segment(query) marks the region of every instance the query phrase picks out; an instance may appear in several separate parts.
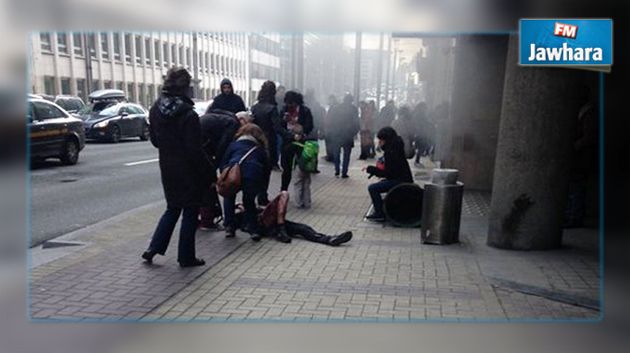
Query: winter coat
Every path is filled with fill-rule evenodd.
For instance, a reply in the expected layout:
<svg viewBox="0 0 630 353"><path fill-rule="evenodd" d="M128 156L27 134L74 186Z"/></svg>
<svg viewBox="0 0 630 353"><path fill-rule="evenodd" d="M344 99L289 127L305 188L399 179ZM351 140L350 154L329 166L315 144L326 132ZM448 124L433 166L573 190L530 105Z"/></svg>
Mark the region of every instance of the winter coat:
<svg viewBox="0 0 630 353"><path fill-rule="evenodd" d="M265 134L269 143L270 148L275 145L276 138L276 134L274 130L274 122L279 122L279 114L276 105L268 102L257 102L251 109L253 117L253 122L261 128Z"/></svg>
<svg viewBox="0 0 630 353"><path fill-rule="evenodd" d="M378 117L377 128L378 129L380 129L384 127L391 126L392 122L393 122L396 115L396 107L393 105L385 105L381 110Z"/></svg>
<svg viewBox="0 0 630 353"><path fill-rule="evenodd" d="M207 181L211 176L210 165L202 149L201 131L199 119L193 108L193 102L186 97L162 94L150 109L149 117L150 123L149 127L151 142L159 151L159 162L162 183L167 204L171 207L192 207L199 206L207 201Z"/></svg>
<svg viewBox="0 0 630 353"><path fill-rule="evenodd" d="M283 137L283 145L291 144L294 140L294 133L288 130L287 123L283 118L287 110L286 105L280 113L279 118L274 124L274 130ZM309 108L303 105L299 106L298 124L302 126L303 130L302 132L304 136L308 136L314 128L313 122L313 118L311 112Z"/></svg>
<svg viewBox="0 0 630 353"><path fill-rule="evenodd" d="M358 109L352 103L343 103L333 107L329 113L328 124L328 131L327 135L333 143L346 147L354 147L354 139L360 129L360 123L358 115Z"/></svg>
<svg viewBox="0 0 630 353"><path fill-rule="evenodd" d="M313 100L305 104L310 110L313 117L313 131L309 134L309 138L315 140L319 139L324 133L324 118L326 114L326 111L317 101Z"/></svg>
<svg viewBox="0 0 630 353"><path fill-rule="evenodd" d="M229 111L235 113L242 111L246 111L247 109L241 97L233 92L233 87L231 81L228 79L222 79L220 87L226 84L232 87L232 93L226 94L222 92L213 99L213 103L211 104L210 109L220 109Z"/></svg>
<svg viewBox="0 0 630 353"><path fill-rule="evenodd" d="M210 156L215 163L216 168L222 160L225 152L229 144L234 140L234 136L240 127L240 123L232 113L225 111L212 111L200 117L200 122L202 134L202 144L207 155Z"/></svg>
<svg viewBox="0 0 630 353"><path fill-rule="evenodd" d="M264 181L269 170L269 163L267 157L267 153L264 148L253 141L249 139L241 138L229 144L219 168L222 170L229 166L237 164L244 155L253 147L258 146L240 165L241 173L244 182L262 182Z"/></svg>
<svg viewBox="0 0 630 353"><path fill-rule="evenodd" d="M384 154L384 170L378 168L374 166L368 166L366 170L368 174L374 175L381 178L403 182L413 182L413 179L409 165L405 157L404 144L399 135L392 141L387 143L383 146Z"/></svg>

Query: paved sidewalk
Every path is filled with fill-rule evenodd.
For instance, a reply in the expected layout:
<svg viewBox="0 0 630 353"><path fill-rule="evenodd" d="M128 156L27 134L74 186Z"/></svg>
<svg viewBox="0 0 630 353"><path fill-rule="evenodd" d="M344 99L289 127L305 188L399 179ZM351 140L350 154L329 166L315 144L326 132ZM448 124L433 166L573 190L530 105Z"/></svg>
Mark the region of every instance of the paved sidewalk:
<svg viewBox="0 0 630 353"><path fill-rule="evenodd" d="M350 179L333 178L331 164L321 163L322 173L313 177L313 209L306 211L289 208L288 219L306 223L327 234L353 230L353 241L338 247L331 247L296 239L289 245L265 238L257 244L241 233L234 239L225 239L222 233L198 233L198 252L209 264L201 268L180 270L175 261L173 248L153 266L142 265L139 257L162 210L162 205L150 206L66 238L85 242L70 254L44 262L31 271L31 316L36 319L107 319L207 321L257 320L308 321L336 320L360 321L471 320L599 319L599 268L596 230L575 230L565 234L565 247L559 250L540 252L519 252L493 249L485 245L489 194L465 191L460 243L444 246L420 244L420 229L398 228L365 222L363 216L371 205L366 189L371 180L367 180L360 170L365 162L353 161ZM42 258L47 250L36 250L33 258ZM274 186L280 174L273 173Z"/></svg>

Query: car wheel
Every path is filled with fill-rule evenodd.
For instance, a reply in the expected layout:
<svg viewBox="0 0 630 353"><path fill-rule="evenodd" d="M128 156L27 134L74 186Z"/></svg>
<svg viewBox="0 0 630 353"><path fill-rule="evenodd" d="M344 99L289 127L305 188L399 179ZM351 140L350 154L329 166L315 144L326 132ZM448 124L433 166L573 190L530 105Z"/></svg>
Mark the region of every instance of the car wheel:
<svg viewBox="0 0 630 353"><path fill-rule="evenodd" d="M65 165L73 165L77 163L79 158L79 148L78 143L74 139L70 139L65 142L61 152L60 158L61 162Z"/></svg>
<svg viewBox="0 0 630 353"><path fill-rule="evenodd" d="M121 133L120 129L117 125L113 125L111 129L110 136L110 141L113 143L117 143L119 142L121 137Z"/></svg>
<svg viewBox="0 0 630 353"><path fill-rule="evenodd" d="M149 126L147 124L143 124L141 135L139 136L140 140L145 141L149 140L150 136L149 130Z"/></svg>

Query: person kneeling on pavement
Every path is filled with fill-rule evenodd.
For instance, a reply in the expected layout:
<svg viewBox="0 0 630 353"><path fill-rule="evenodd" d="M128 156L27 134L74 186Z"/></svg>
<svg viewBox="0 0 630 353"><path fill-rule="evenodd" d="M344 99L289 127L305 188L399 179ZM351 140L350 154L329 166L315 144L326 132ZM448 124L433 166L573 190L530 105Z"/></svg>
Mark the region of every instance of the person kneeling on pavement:
<svg viewBox="0 0 630 353"><path fill-rule="evenodd" d="M289 195L287 191L281 191L279 195L266 206L257 210L258 214L258 226L262 234L273 236L279 241L285 243L290 243L292 238L300 236L306 240L328 245L335 246L345 243L351 240L353 235L351 231L347 231L337 235L327 235L318 232L307 224L293 222L286 219L286 215L289 199ZM243 221L246 216L246 211L241 207L239 207L239 212L237 212L235 218L238 222ZM261 237L257 236L251 239L259 242Z"/></svg>
<svg viewBox="0 0 630 353"><path fill-rule="evenodd" d="M376 176L383 179L368 186L368 190L373 204L373 212L365 217L369 220L380 222L385 221L385 215L383 209L383 202L381 194L386 193L396 186L402 183L412 183L413 179L410 168L405 156L404 143L402 139L392 127L385 127L380 129L377 135L378 141L378 146L385 152L381 162L374 166L369 166L363 169L369 174L369 177Z"/></svg>

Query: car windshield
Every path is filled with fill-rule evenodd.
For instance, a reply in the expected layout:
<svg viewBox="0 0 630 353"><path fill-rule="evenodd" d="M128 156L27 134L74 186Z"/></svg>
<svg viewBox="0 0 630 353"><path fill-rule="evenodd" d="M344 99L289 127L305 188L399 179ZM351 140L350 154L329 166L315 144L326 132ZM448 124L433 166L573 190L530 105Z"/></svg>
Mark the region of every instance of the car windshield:
<svg viewBox="0 0 630 353"><path fill-rule="evenodd" d="M80 116L88 115L92 115L97 112L101 116L106 116L115 114L117 111L117 102L111 101L98 101L92 103L86 104L79 112Z"/></svg>

